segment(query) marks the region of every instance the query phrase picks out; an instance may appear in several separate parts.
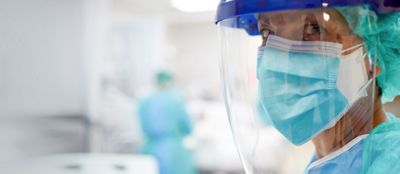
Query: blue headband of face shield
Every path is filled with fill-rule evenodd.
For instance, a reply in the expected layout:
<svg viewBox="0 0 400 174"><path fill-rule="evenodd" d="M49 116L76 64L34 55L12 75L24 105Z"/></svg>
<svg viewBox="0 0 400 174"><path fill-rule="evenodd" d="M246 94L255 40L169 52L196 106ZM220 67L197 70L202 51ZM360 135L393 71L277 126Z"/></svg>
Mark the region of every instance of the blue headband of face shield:
<svg viewBox="0 0 400 174"><path fill-rule="evenodd" d="M250 35L259 35L257 20L254 14L259 13L263 13L281 10L299 9L320 8L324 7L345 6L363 5L364 4L370 5L377 13L386 13L394 11L400 11L400 1L396 0L221 0L217 10L216 23L229 27L234 28L242 28Z"/></svg>

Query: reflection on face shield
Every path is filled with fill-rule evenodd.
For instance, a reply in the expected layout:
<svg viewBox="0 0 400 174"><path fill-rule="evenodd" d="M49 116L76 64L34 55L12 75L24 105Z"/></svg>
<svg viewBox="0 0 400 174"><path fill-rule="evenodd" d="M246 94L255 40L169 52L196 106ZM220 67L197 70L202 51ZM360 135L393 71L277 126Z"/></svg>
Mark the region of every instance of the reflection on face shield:
<svg viewBox="0 0 400 174"><path fill-rule="evenodd" d="M347 50L342 50L342 45L337 43L317 41L291 41L274 35L270 35L265 47L261 47L259 53L257 69L259 84L261 114L269 117L268 120L289 140L295 144L303 144L324 130L334 125L349 108L349 106L360 98L366 95L364 88L368 80L364 60L365 55L360 44ZM342 55L343 52L349 51L354 51L347 55Z"/></svg>

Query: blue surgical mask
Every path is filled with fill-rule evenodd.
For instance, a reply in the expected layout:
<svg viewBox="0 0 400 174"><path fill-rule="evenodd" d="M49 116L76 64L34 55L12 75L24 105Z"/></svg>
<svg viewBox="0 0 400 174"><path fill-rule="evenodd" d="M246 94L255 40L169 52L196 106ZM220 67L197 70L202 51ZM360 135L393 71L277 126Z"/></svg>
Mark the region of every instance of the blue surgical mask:
<svg viewBox="0 0 400 174"><path fill-rule="evenodd" d="M341 44L317 41L306 42L300 41L293 41L274 36L269 36L266 47L260 48L259 52L257 68L257 77L259 80L259 110L273 126L289 140L294 144L300 145L310 140L324 130L334 125L355 101L366 94L362 92L368 81L363 58L365 57L362 47L358 45L349 49L343 50ZM342 56L342 53L357 48L357 50L346 56ZM345 85L351 82L352 85Z"/></svg>

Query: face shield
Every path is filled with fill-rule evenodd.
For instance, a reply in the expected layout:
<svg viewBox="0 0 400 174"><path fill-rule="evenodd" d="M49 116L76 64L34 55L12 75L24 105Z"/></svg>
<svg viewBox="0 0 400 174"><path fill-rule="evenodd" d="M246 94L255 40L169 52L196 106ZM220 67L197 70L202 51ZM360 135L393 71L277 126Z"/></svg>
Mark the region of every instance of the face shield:
<svg viewBox="0 0 400 174"><path fill-rule="evenodd" d="M274 1L275 6L268 6L268 2L254 1L223 1L219 7L217 17L222 54L220 62L220 67L227 110L234 138L246 171L246 173L300 173L304 171L314 151L316 158L321 157L319 146L323 141L325 155L334 152L363 137L373 128L374 108L381 91L376 86L376 77L380 70L377 66L377 57L372 50L377 49L372 45L366 43L380 43L379 38L367 38L358 31L362 28L362 33L372 33L377 29L375 13L371 4L358 4L353 0L338 1L329 4L319 1L313 4L311 0L292 2Z"/></svg>

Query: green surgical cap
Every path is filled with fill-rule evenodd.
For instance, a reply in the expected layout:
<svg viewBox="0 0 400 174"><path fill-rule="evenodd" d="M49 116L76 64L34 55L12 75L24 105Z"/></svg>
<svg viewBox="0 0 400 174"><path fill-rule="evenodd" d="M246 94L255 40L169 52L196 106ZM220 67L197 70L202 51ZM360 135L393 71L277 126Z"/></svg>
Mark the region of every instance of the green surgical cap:
<svg viewBox="0 0 400 174"><path fill-rule="evenodd" d="M168 82L172 81L172 74L167 71L162 71L158 72L156 76L156 80L157 84L161 85L164 84L168 83Z"/></svg>
<svg viewBox="0 0 400 174"><path fill-rule="evenodd" d="M381 72L377 78L377 84L381 87L383 94L382 99L383 103L392 101L396 96L400 94L400 12L395 12L387 14L377 14L368 6L352 6L350 7L338 7L336 8L346 19L354 33L363 38L365 46L368 51L369 57L373 59L377 58L376 62L379 67L381 67Z"/></svg>

